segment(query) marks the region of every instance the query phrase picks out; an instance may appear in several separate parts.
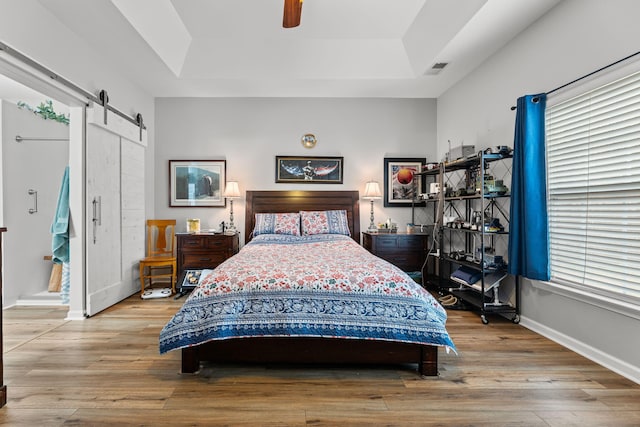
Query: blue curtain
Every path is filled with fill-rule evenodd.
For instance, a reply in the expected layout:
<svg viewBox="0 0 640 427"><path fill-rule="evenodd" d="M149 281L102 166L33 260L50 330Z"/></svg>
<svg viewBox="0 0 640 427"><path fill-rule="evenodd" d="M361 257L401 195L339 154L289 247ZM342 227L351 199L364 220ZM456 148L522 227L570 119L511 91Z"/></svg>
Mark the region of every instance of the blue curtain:
<svg viewBox="0 0 640 427"><path fill-rule="evenodd" d="M515 126L511 197L508 271L512 274L538 280L550 280L548 219L547 210L546 159L545 140L545 118L546 94L524 96L518 99L516 121Z"/></svg>

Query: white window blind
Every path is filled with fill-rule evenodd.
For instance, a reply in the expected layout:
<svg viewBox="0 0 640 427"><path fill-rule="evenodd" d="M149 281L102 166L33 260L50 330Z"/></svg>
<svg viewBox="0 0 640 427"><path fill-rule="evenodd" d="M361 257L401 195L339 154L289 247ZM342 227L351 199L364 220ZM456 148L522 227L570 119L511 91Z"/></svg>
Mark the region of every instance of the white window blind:
<svg viewBox="0 0 640 427"><path fill-rule="evenodd" d="M548 108L546 112L546 128L548 171L550 246L552 281L577 287L609 297L640 305L640 71Z"/></svg>

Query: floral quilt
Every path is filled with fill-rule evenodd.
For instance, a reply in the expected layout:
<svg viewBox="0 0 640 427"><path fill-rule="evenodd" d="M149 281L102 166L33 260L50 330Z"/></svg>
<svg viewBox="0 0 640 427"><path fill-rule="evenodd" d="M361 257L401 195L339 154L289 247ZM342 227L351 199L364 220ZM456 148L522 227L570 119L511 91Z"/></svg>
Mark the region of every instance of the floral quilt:
<svg viewBox="0 0 640 427"><path fill-rule="evenodd" d="M311 337L386 340L442 346L455 351L455 347L445 328L447 313L432 296L405 273L393 265L371 254L349 237L341 235L322 235L298 236L265 234L256 237L235 255L213 270L204 270L198 285L192 292L180 309L161 331L159 348L161 353L200 344L208 341L244 337L276 336L281 337Z"/></svg>

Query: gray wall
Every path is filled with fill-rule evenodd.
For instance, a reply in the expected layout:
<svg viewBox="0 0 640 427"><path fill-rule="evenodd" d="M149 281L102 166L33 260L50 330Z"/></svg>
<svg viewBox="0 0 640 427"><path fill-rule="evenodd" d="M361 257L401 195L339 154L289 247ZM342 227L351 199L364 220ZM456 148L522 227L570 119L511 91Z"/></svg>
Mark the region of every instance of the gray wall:
<svg viewBox="0 0 640 427"><path fill-rule="evenodd" d="M568 0L563 2L527 29L461 82L438 99L438 153L442 156L447 149L447 141L451 140L453 147L462 143L484 147L496 145L513 145L515 111L509 110L519 96L549 91L554 88L637 51L640 34L637 18L640 14L640 2L633 0ZM575 350L623 374L640 382L640 342L636 339L640 326L640 307L623 307L596 300L590 296L564 292L543 283L534 283L524 280L522 295L522 324L566 345Z"/></svg>
<svg viewBox="0 0 640 427"><path fill-rule="evenodd" d="M228 220L230 208L169 208L168 160L225 159L227 163L227 180L238 180L242 192L249 190L359 190L362 194L366 182L373 179L383 185L384 157L425 157L434 161L436 134L436 102L432 99L297 99L275 98L237 99L167 98L157 100L156 105L155 212L157 218L178 218L178 231L185 231L185 218L201 218L202 228L216 228L222 220ZM277 155L344 156L344 184L275 184L275 159ZM374 203L376 221L390 217L400 225L405 225L411 218L411 208L383 208L382 199ZM244 199L234 202L234 223L244 233ZM319 141L314 149L305 149L299 139L306 133L314 133ZM370 203L363 200L361 207L361 228L367 229L369 223Z"/></svg>

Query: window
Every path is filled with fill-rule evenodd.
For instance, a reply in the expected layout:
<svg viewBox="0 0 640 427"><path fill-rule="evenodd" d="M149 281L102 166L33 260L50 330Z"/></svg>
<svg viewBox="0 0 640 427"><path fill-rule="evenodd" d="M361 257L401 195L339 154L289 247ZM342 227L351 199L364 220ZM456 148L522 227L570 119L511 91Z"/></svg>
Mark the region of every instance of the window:
<svg viewBox="0 0 640 427"><path fill-rule="evenodd" d="M547 106L546 119L549 201L550 246L552 281L634 304L640 305L640 71L563 102Z"/></svg>

